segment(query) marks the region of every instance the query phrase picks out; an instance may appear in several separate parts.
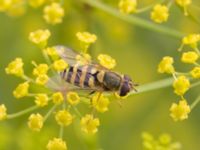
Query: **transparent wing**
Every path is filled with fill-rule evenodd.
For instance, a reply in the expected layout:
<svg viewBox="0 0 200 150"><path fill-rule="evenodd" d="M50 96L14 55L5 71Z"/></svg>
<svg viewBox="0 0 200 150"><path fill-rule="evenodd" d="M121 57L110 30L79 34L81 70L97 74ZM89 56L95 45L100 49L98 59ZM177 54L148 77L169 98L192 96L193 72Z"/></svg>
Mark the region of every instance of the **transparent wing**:
<svg viewBox="0 0 200 150"><path fill-rule="evenodd" d="M67 47L60 45L54 47L60 57L66 61L69 65L73 66L77 64L80 66L86 65L90 65L98 69L103 70L109 70L96 62L91 60L92 59L87 57L89 57L89 55L85 55L84 57L84 55L73 50Z"/></svg>

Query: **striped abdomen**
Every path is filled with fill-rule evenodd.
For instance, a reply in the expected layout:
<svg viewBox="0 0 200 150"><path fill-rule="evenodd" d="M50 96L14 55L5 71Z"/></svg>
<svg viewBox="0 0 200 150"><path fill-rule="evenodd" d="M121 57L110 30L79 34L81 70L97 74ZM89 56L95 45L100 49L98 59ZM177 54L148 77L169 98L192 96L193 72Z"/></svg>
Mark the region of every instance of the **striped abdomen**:
<svg viewBox="0 0 200 150"><path fill-rule="evenodd" d="M87 65L83 66L71 66L67 69L69 70L63 70L65 71L61 73L62 78L67 82L72 84L83 88L84 87L94 88L95 87L99 85L99 83L97 79L97 76L98 72L94 67Z"/></svg>

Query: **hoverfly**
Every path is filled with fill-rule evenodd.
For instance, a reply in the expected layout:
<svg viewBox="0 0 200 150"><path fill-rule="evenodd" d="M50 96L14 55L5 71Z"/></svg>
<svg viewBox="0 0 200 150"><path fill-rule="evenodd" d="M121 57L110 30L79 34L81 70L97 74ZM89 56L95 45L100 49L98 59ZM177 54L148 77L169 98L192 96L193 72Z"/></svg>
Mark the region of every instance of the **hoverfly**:
<svg viewBox="0 0 200 150"><path fill-rule="evenodd" d="M92 93L97 92L117 92L117 94L121 96L126 96L133 88L136 92L135 86L137 86L131 79L128 75L123 75L116 72L110 70L95 62L85 59L85 55L84 57L83 54L76 52L71 49L64 46L56 46L54 47L59 56L69 64L69 67L67 68L62 72L60 74L61 79L67 83L73 85L73 90L89 90L91 94Z"/></svg>

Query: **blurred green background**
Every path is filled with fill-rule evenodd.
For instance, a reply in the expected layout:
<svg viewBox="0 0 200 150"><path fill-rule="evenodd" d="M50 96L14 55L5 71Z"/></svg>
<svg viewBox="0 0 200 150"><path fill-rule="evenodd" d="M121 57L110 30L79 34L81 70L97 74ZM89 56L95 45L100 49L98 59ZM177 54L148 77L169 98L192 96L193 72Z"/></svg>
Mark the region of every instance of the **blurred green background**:
<svg viewBox="0 0 200 150"><path fill-rule="evenodd" d="M75 49L79 49L80 47L75 35L79 31L88 31L97 35L98 37L96 44L92 45L90 52L94 57L101 53L105 53L109 54L116 59L117 63L116 71L128 74L137 82L141 85L168 77L167 75L161 75L157 73L157 66L162 57L168 55L174 57L176 62L175 67L182 71L187 70L188 67L180 63L180 53L176 52L180 44L180 39L175 38L147 30L143 28L136 27L132 24L127 23L99 10L84 5L77 0L71 0L65 2L66 15L62 24L54 26L50 26L46 24L42 17L42 9L33 9L27 6L27 12L22 17L9 17L3 13L0 13L0 83L0 103L4 103L8 108L8 113L14 113L34 104L33 99L27 99L17 100L12 97L12 91L21 80L13 76L6 75L4 69L10 61L17 57L22 57L25 63L26 74L30 75L33 66L29 63L33 60L39 63L44 62L40 50L28 40L29 32L33 31L39 28L49 28L52 34L49 45L61 44L66 45ZM169 116L169 108L172 102L176 102L180 99L173 92L173 88L167 88L131 96L125 100L121 108L116 102L112 103L108 112L100 115L101 125L99 129L97 140L99 147L105 150L142 150L142 144L141 133L146 130L156 136L162 133L168 133L172 136L173 140L181 142L184 150L200 150L200 135L199 124L200 106L196 107L189 116L188 120L175 123ZM59 127L54 120L52 115L45 124L44 127L40 133L35 133L29 130L27 126L27 122L28 114L16 119L0 122L0 150L41 150L45 149L48 140L58 135ZM165 25L171 27L184 33L196 33L200 32L199 25L184 16L180 9L173 5L170 10L170 16L169 20ZM64 141L65 139L70 150L85 150L90 149L86 146L93 143L89 140L85 141L81 139L81 132L77 131L76 126L72 125L65 129ZM197 88L189 91L185 96L190 104L199 92ZM109 4L110 6L117 7L118 1L114 0L104 0L103 2ZM139 8L156 1L150 0L143 0L139 4ZM194 7L190 7L196 17L200 17L200 11ZM149 12L139 15L145 19L149 19ZM200 6L199 0L193 0L195 6ZM49 108L43 108L40 112L46 112Z"/></svg>

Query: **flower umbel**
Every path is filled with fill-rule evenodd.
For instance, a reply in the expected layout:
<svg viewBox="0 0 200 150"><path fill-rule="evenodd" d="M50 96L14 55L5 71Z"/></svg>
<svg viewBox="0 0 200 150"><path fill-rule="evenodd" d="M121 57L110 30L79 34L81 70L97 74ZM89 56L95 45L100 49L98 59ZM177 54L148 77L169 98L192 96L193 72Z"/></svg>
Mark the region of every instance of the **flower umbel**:
<svg viewBox="0 0 200 150"><path fill-rule="evenodd" d="M170 116L174 119L172 120L177 121L181 120L180 121L184 120L188 118L188 114L189 114L191 110L189 105L188 105L186 100L180 100L178 104L174 103L172 105L170 108L170 113L171 111Z"/></svg>
<svg viewBox="0 0 200 150"><path fill-rule="evenodd" d="M75 92L68 92L67 94L67 98L68 102L72 105L76 105L80 102L80 98L78 94Z"/></svg>
<svg viewBox="0 0 200 150"><path fill-rule="evenodd" d="M44 11L44 19L45 19L47 23L51 24L55 25L53 24L57 24L61 23L64 16L64 10L60 4L58 3L53 3L47 6L45 6Z"/></svg>
<svg viewBox="0 0 200 150"><path fill-rule="evenodd" d="M174 91L176 94L181 96L185 94L184 93L190 88L190 81L184 76L180 76L176 79L178 80L175 80L173 84L174 90Z"/></svg>
<svg viewBox="0 0 200 150"><path fill-rule="evenodd" d="M1 104L0 107L0 121L4 120L5 118L6 120L7 114L7 109L5 105L3 104Z"/></svg>
<svg viewBox="0 0 200 150"><path fill-rule="evenodd" d="M110 102L108 98L106 97L101 93L96 93L92 98L92 104L94 108L98 111L103 113L104 112L108 110L108 106Z"/></svg>
<svg viewBox="0 0 200 150"><path fill-rule="evenodd" d="M54 138L54 139L49 141L47 145L47 149L50 150L67 150L67 146L65 141L64 141L60 138Z"/></svg>
<svg viewBox="0 0 200 150"><path fill-rule="evenodd" d="M56 113L55 118L57 122L60 126L67 126L71 124L73 120L73 116L66 110L61 110Z"/></svg>
<svg viewBox="0 0 200 150"><path fill-rule="evenodd" d="M48 94L37 94L35 97L35 101L36 105L40 107L44 107L44 106L48 105L48 101L49 99L47 95Z"/></svg>
<svg viewBox="0 0 200 150"><path fill-rule="evenodd" d="M6 66L5 70L7 74L11 74L21 77L25 74L24 73L23 66L24 64L21 58L16 58L16 59L9 63L7 67Z"/></svg>
<svg viewBox="0 0 200 150"><path fill-rule="evenodd" d="M100 123L98 118L94 118L93 115L87 114L83 117L82 116L81 122L82 130L87 133L92 134L96 133L98 131L97 127L101 124Z"/></svg>
<svg viewBox="0 0 200 150"><path fill-rule="evenodd" d="M24 82L24 83L19 84L13 92L14 97L19 98L20 98L24 97L28 95L29 83L28 82Z"/></svg>
<svg viewBox="0 0 200 150"><path fill-rule="evenodd" d="M114 60L111 56L104 54L99 54L98 57L99 63L103 66L108 69L113 69L116 65L116 63L115 58Z"/></svg>
<svg viewBox="0 0 200 150"><path fill-rule="evenodd" d="M199 57L199 56L196 52L190 51L188 52L186 52L182 54L182 56L181 61L185 63L195 63Z"/></svg>
<svg viewBox="0 0 200 150"><path fill-rule="evenodd" d="M134 13L136 10L137 4L137 0L120 0L118 5L119 7L120 12L127 14L132 13Z"/></svg>
<svg viewBox="0 0 200 150"><path fill-rule="evenodd" d="M173 65L174 61L172 57L167 56L163 57L163 58L159 64L158 67L158 72L161 73L169 73L169 74L173 73L175 69L174 69Z"/></svg>
<svg viewBox="0 0 200 150"><path fill-rule="evenodd" d="M39 132L43 126L43 116L38 113L36 114L31 114L29 118L28 124L29 128L33 130L34 131L35 131Z"/></svg>
<svg viewBox="0 0 200 150"><path fill-rule="evenodd" d="M151 13L151 19L157 23L162 23L167 21L169 16L168 7L164 5L158 4L156 5L155 5L152 12Z"/></svg>

